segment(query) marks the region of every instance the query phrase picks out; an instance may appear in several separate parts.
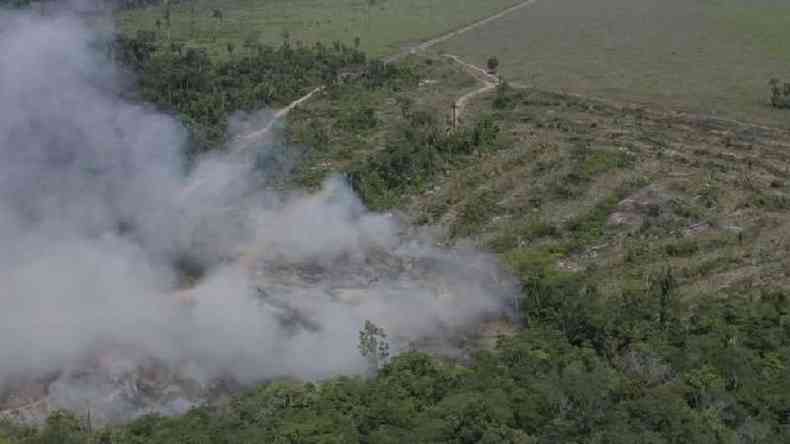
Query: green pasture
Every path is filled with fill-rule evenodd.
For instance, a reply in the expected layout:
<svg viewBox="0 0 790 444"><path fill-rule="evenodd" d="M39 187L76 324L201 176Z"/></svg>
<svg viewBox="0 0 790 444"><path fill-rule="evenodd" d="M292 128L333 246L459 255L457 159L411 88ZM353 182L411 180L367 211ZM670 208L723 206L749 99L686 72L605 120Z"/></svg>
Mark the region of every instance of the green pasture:
<svg viewBox="0 0 790 444"><path fill-rule="evenodd" d="M632 103L639 103L783 126L790 125L790 112L773 110L768 105L770 77L790 80L790 3L777 0L606 0L591 1L569 0L538 0L534 5L520 10L504 18L446 42L440 48L483 65L489 56L496 56L502 61L501 72L508 79L542 88L596 96Z"/></svg>
<svg viewBox="0 0 790 444"><path fill-rule="evenodd" d="M238 47L248 40L277 44L287 36L293 42L301 41L308 44L317 41L329 42L337 40L350 45L359 37L360 47L374 56L395 53L402 47L452 30L516 4L517 0L254 0L194 0L170 6L170 27L167 26L166 7L160 6L121 12L118 17L121 30L132 34L139 30L156 31L162 35L191 44L208 47L214 56L225 56L229 42Z"/></svg>

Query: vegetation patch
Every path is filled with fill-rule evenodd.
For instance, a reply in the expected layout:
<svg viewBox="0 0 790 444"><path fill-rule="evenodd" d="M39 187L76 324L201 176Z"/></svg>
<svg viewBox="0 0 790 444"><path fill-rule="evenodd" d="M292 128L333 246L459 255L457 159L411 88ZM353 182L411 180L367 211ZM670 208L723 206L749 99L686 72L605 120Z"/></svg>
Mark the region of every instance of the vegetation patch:
<svg viewBox="0 0 790 444"><path fill-rule="evenodd" d="M699 243L695 240L687 239L689 240L684 240L673 243L667 244L664 249L667 255L671 257L688 257L693 255L697 253L700 249Z"/></svg>
<svg viewBox="0 0 790 444"><path fill-rule="evenodd" d="M369 206L375 209L382 209L394 207L407 193L418 193L422 191L449 167L471 160L472 155L480 151L494 148L499 128L491 118L483 118L471 127L466 127L454 132L448 132L443 129L435 115L424 111L417 111L408 115L407 121L400 128L396 137L390 141L387 147L351 167L350 172L352 186ZM469 215L472 220L476 216Z"/></svg>
<svg viewBox="0 0 790 444"><path fill-rule="evenodd" d="M781 211L790 209L790 197L780 194L761 191L757 191L746 204L749 205L754 205L759 208L767 210L777 211Z"/></svg>
<svg viewBox="0 0 790 444"><path fill-rule="evenodd" d="M570 279L577 279L576 274L562 271L557 268L557 261L567 256L569 252L566 248L560 245L551 245L553 246L535 247L528 247L515 248L511 250L504 255L504 260L510 269L520 277L525 280L530 278L539 277L549 283L560 282Z"/></svg>
<svg viewBox="0 0 790 444"><path fill-rule="evenodd" d="M339 44L325 45L320 42L311 47L293 47L287 41L278 47L260 45L248 48L234 58L218 61L210 58L204 49L168 43L158 38L152 33L141 33L134 37L119 36L112 46L112 57L137 71L140 97L178 115L193 133L193 149L203 151L221 146L225 140L227 122L232 114L239 111L254 111L287 103L306 93L316 85L336 83L341 68L366 64L366 57L361 51ZM377 64L373 61L371 66L362 69L369 73L369 82L386 82L391 75L386 68L372 68Z"/></svg>

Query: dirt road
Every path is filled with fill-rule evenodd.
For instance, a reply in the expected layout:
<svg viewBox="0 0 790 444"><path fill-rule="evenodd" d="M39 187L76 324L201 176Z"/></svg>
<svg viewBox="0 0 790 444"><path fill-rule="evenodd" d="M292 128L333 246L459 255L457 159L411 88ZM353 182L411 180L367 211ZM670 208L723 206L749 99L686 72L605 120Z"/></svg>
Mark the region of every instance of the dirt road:
<svg viewBox="0 0 790 444"><path fill-rule="evenodd" d="M250 145L260 141L266 134L270 132L276 122L286 116L292 110L299 105L307 101L315 95L321 92L325 88L321 86L314 89L307 94L292 102L288 105L275 112L271 118L264 127L249 132L236 137L230 144L232 151L241 150Z"/></svg>
<svg viewBox="0 0 790 444"><path fill-rule="evenodd" d="M404 50L384 60L388 63L395 61L410 54L415 54L416 52L425 50L433 46L468 32L502 18L525 7L534 4L538 0L527 0L499 12L458 29L444 34Z"/></svg>
<svg viewBox="0 0 790 444"><path fill-rule="evenodd" d="M453 126L455 127L459 125L466 105L470 100L479 95L483 94L496 88L500 81L498 77L489 73L482 68L464 61L455 55L445 54L445 56L453 60L464 67L469 73L483 84L480 88L469 92L457 99L455 103L453 119L454 119Z"/></svg>

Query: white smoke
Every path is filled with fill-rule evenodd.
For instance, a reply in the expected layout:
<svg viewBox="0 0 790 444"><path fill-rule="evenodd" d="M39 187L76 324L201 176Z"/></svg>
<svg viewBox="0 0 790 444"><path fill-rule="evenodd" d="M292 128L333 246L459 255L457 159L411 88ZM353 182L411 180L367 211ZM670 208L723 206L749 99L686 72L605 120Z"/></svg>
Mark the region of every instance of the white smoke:
<svg viewBox="0 0 790 444"><path fill-rule="evenodd" d="M255 165L231 155L208 155L187 172L182 155L187 134L177 121L146 106L121 100L115 92L122 86L120 75L96 48L96 34L68 15L38 17L26 14L0 15L0 296L0 386L20 379L60 375L48 390L52 403L69 407L107 395L101 385L150 361L203 382L225 375L245 384L283 375L312 379L364 370L365 362L357 350L358 332L367 318L383 327L395 339L441 334L443 329L465 325L483 315L501 313L514 288L497 284L499 271L493 259L478 252L441 251L423 240L403 238L401 225L392 217L368 212L343 181L332 179L316 194L274 192L260 187ZM121 366L94 383L69 377L88 362L101 362L103 357ZM185 257L206 271L192 289L178 291L182 278L178 263ZM135 413L131 403L115 399L105 409L120 409L119 418ZM182 411L187 402L178 397L159 411Z"/></svg>

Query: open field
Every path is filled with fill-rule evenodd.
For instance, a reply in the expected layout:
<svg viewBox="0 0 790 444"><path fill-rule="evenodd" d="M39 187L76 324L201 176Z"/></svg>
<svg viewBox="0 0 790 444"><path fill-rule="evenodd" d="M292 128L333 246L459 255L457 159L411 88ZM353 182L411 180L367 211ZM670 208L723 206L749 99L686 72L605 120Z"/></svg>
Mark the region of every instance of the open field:
<svg viewBox="0 0 790 444"><path fill-rule="evenodd" d="M370 2L366 0L226 0L217 1L197 0L172 7L170 36L174 39L208 47L214 55L226 55L227 43L233 42L239 48L248 37L264 43L280 43L287 31L291 40L309 43L320 41L327 43L337 40L350 45L356 37L360 37L360 48L375 56L395 53L405 44L420 42L488 16L520 2L516 0L488 0L484 2L469 0L380 0ZM156 21L160 20L162 34L167 35L168 31L165 22L165 11L162 6L122 12L118 19L122 30L131 33L141 30L157 31ZM222 11L222 20L213 17L214 8Z"/></svg>
<svg viewBox="0 0 790 444"><path fill-rule="evenodd" d="M776 0L713 0L697 1L675 0L602 0L593 2L574 0L547 0L537 2L498 21L446 42L439 48L483 66L490 55L501 59L501 72L507 79L534 85L538 88L604 97L630 103L643 103L737 119L760 121L772 125L790 125L790 112L778 112L768 107L770 77L790 78L790 4Z"/></svg>

